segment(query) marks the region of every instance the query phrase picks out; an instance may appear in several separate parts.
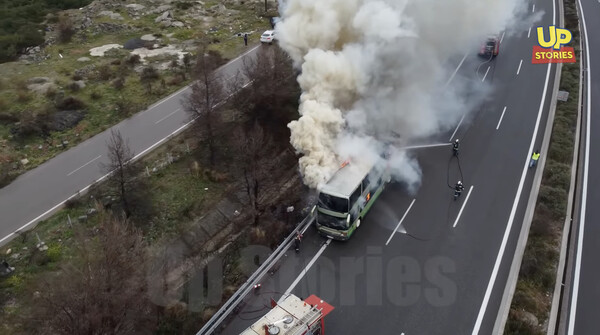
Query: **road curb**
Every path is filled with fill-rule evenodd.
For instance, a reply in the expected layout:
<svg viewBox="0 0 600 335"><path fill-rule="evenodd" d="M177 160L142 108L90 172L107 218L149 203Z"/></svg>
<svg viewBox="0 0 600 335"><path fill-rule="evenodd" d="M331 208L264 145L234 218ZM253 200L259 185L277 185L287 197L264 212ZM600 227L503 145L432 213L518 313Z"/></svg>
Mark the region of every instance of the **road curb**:
<svg viewBox="0 0 600 335"><path fill-rule="evenodd" d="M549 147L557 104L557 96L560 85L562 66L559 62L556 69L552 97L550 102L548 118L540 152L542 153L538 166L535 173L532 188L525 213L523 223L512 262L496 320L494 324L493 334L503 334L509 314L512 301L516 288L523 256L528 239L531 225L537 202L540 187L546 161L547 153ZM564 17L563 0L558 0L558 10L559 26L563 27Z"/></svg>

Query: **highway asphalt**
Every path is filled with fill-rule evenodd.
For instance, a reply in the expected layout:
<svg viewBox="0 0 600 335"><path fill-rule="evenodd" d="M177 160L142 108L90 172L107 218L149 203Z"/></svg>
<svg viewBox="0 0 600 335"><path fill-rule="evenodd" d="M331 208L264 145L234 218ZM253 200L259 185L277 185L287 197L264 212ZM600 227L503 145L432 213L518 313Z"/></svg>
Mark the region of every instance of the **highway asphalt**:
<svg viewBox="0 0 600 335"><path fill-rule="evenodd" d="M555 66L531 64L531 51L537 35L525 33L503 37L500 55L490 63L482 65L477 77L474 72L481 62L478 57L469 55L453 80L483 80L493 86L493 92L488 100L471 111L453 137L461 139L460 159L452 158L450 146L415 150L423 172L423 182L417 193L411 196L402 184L390 184L349 242L332 241L329 245L310 228L299 253L289 252L272 276L264 279L260 293L248 297L237 315L231 319L221 334L238 334L268 310L270 298L277 299L288 290L301 297L316 294L337 308L324 320L327 332L335 334L491 334L501 301L533 180L533 171L526 168L531 151L540 147L551 98ZM542 21L536 25L553 25L553 2L537 0L535 11L545 10ZM461 178L466 189L461 198L454 203L450 187ZM453 130L431 142L448 142ZM404 216L401 227L397 229L400 219ZM314 265L306 269L314 258Z"/></svg>
<svg viewBox="0 0 600 335"><path fill-rule="evenodd" d="M600 157L596 153L600 145L600 134L596 131L600 126L600 121L597 116L600 111L600 76L598 75L600 51L600 18L597 13L600 9L600 3L596 0L580 0L580 23L587 40L583 39L584 48L588 53L583 53L585 67L583 99L583 126L582 139L584 139L583 164L583 172L580 191L580 207L576 216L576 228L572 233L573 238L574 258L567 270L570 274L567 278L566 286L570 289L570 298L566 303L568 314L566 322L567 330L564 326L560 328L561 333L582 335L589 334L598 334L599 330L600 310L597 305L600 300L600 224L600 190L598 186L600 179Z"/></svg>
<svg viewBox="0 0 600 335"><path fill-rule="evenodd" d="M84 190L92 183L104 176L107 172L103 166L107 161L107 141L111 135L109 129L62 153L36 168L24 174L7 186L0 190L0 245L10 240L14 235L15 231L30 227L53 212L70 197L79 191ZM137 114L110 128L119 130L136 156L146 153L172 134L181 130L184 125L190 122L190 118L183 108L182 101L191 89L186 87ZM231 61L217 70L224 80L232 79L243 68L244 60L254 57L262 46L250 46L245 54Z"/></svg>

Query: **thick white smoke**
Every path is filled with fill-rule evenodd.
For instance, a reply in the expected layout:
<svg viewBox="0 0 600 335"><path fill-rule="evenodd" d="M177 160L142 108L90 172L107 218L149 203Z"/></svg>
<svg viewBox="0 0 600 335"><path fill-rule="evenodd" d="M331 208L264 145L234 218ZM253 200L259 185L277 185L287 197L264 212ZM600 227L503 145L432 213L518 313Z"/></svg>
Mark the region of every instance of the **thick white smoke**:
<svg viewBox="0 0 600 335"><path fill-rule="evenodd" d="M477 50L475 46L489 34L501 32L515 15L517 0L287 0L282 10L282 21L276 26L281 47L288 52L302 72L298 79L302 92L300 104L300 119L289 124L292 145L304 156L300 159L300 169L308 186L317 187L328 179L338 168L341 160L349 158L370 160L389 148L386 144L391 138L404 143L433 136L452 127L466 111L467 105L459 85L444 86L451 72L445 65L451 57ZM420 181L420 168L405 151L393 150L389 160L396 178L414 185Z"/></svg>

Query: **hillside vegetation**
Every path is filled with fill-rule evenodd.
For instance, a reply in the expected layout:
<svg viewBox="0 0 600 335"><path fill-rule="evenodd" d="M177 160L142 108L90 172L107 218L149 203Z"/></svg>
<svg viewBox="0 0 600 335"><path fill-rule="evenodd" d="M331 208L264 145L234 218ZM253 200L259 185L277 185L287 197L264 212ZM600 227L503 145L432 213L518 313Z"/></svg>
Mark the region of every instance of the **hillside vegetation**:
<svg viewBox="0 0 600 335"><path fill-rule="evenodd" d="M93 0L3 0L0 4L0 12L4 14L0 18L0 62L7 62L15 59L20 51L25 48L38 45L44 43L44 32L45 28L42 24L45 18L49 14L53 14L60 10L75 8L79 8L90 3ZM54 14L49 17L55 18Z"/></svg>

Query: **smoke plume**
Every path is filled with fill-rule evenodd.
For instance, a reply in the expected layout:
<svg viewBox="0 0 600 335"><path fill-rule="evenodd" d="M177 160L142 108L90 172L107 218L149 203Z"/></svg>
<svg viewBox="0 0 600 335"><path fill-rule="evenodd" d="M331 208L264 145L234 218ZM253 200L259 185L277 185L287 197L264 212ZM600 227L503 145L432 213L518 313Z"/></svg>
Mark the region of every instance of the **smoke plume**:
<svg viewBox="0 0 600 335"><path fill-rule="evenodd" d="M316 188L331 177L344 159L375 160L385 151L396 179L417 185L421 177L420 169L409 153L389 146L428 138L452 128L469 108L461 84L445 85L456 65L448 66L450 58L470 52L475 53L479 44L487 35L501 32L515 15L517 0L287 0L282 8L282 20L276 27L281 47L286 51L301 70L298 81L302 91L299 110L301 117L289 124L292 145L302 154L299 164L306 184Z"/></svg>

